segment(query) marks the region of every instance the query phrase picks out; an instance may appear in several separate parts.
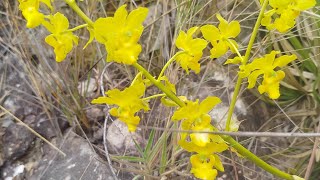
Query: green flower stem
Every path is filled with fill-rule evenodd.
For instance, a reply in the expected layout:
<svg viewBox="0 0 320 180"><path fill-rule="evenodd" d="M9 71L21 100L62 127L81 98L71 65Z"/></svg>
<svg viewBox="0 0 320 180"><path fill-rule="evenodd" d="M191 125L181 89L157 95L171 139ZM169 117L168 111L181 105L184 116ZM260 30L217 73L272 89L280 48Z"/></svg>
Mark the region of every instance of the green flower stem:
<svg viewBox="0 0 320 180"><path fill-rule="evenodd" d="M65 0L66 3L81 17L89 26L93 27L93 23L94 24L90 18L86 15L85 14L79 7L76 3L75 0Z"/></svg>
<svg viewBox="0 0 320 180"><path fill-rule="evenodd" d="M157 95L153 95L142 99L142 100L146 101L154 98L161 97L165 96L167 94L155 94Z"/></svg>
<svg viewBox="0 0 320 180"><path fill-rule="evenodd" d="M264 0L257 20L252 33L249 41L247 49L245 55L243 64L245 65L247 62L251 53L251 50L253 46L255 39L259 30L260 24L262 19L264 15L264 13L268 4L268 0Z"/></svg>
<svg viewBox="0 0 320 180"><path fill-rule="evenodd" d="M260 25L262 19L266 8L268 4L268 0L264 0L264 1L257 20L254 27L253 31L250 38L246 52L242 62L242 65L246 65L247 62L249 58L253 45L259 29ZM230 127L232 115L234 111L234 110L238 95L239 94L242 82L242 79L239 75L237 81L230 105L227 118L225 130L228 131L230 131Z"/></svg>
<svg viewBox="0 0 320 180"><path fill-rule="evenodd" d="M138 63L134 63L133 66L141 72L156 86L163 92L171 99L180 106L185 106L185 103L180 100L173 92L164 86L161 82L157 80L144 68L139 64Z"/></svg>
<svg viewBox="0 0 320 180"><path fill-rule="evenodd" d="M282 171L268 164L244 147L230 136L224 135L226 136L221 136L224 140L230 144L230 146L237 150L241 155L247 158L256 164L263 169L270 173L282 178L290 180L294 180L294 176L293 176ZM141 72L156 86L162 91L172 100L181 107L186 105L185 104L185 103L176 96L173 92L169 90L161 83L154 78L147 70L137 63L133 64L133 66L139 70ZM241 78L240 81L241 83Z"/></svg>
<svg viewBox="0 0 320 180"><path fill-rule="evenodd" d="M246 158L250 160L260 167L272 174L281 178L289 180L293 180L294 179L293 176L280 170L275 167L271 166L251 152L240 144L230 136L221 136L224 140L230 144L230 146L237 150L237 152L244 156Z"/></svg>
<svg viewBox="0 0 320 180"><path fill-rule="evenodd" d="M162 69L158 77L158 80L162 77L165 71L168 67L175 59L178 55L185 53L187 52L184 51L180 51L178 52L170 59L169 59Z"/></svg>
<svg viewBox="0 0 320 180"><path fill-rule="evenodd" d="M84 24L77 26L71 29L66 30L69 32L72 32L78 30L82 28L84 28L88 26L88 24Z"/></svg>

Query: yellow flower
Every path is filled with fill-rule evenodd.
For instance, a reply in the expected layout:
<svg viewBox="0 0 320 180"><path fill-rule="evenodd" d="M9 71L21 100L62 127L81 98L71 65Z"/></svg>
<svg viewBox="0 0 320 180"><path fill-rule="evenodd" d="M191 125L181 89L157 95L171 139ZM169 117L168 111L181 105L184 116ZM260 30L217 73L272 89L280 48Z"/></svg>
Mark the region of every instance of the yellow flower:
<svg viewBox="0 0 320 180"><path fill-rule="evenodd" d="M225 151L228 147L228 146L224 140L218 135L216 135L208 133L202 133L198 132L197 134L196 132L191 134L183 133L181 134L181 138L178 143L182 148L189 152L195 152L201 154L208 155ZM207 124L205 128L197 128L197 126L194 126L196 127L189 130L198 131L203 131L207 132L214 131L215 129L211 124Z"/></svg>
<svg viewBox="0 0 320 180"><path fill-rule="evenodd" d="M144 83L140 82L138 82L133 84L129 87L121 91L117 89L110 90L106 93L108 97L100 97L96 99L93 100L92 103L97 104L102 104L106 103L111 105L114 104L118 106L118 108L113 108L109 111L111 115L117 117L122 121L127 124L128 128L131 132L135 131L138 124L139 124L140 120L139 116L135 116L135 112L136 113L142 109L145 111L149 111L149 107L147 103L140 98L144 95L144 93L146 88L145 87Z"/></svg>
<svg viewBox="0 0 320 180"><path fill-rule="evenodd" d="M269 5L274 9L272 9L268 11L264 14L264 17L261 22L261 25L265 26L270 30L276 29L280 32L285 32L287 31L295 25L295 20L299 15L301 11L306 10L314 6L315 6L316 2L315 0L281 0L283 1L277 0L270 0ZM277 13L277 18L272 23L272 16Z"/></svg>
<svg viewBox="0 0 320 180"><path fill-rule="evenodd" d="M288 9L293 9L299 11L307 10L308 9L316 5L316 0L269 0L269 4L272 8L280 11L281 14L281 10Z"/></svg>
<svg viewBox="0 0 320 180"><path fill-rule="evenodd" d="M284 72L280 70L276 71L274 69L278 67L280 67L280 68L285 66L289 63L297 58L295 55L288 55L280 56L279 58L275 58L276 54L277 54L281 53L277 51L273 51L269 54L268 54L261 58L254 59L252 63L249 64L244 66L240 66L240 70L239 74L242 78L247 77L248 77L248 84L249 82L248 88L252 88L255 86L257 79L260 75L263 75L263 80L261 85L259 85L258 89L261 94L265 92L268 93L269 97L272 99L277 99L280 95L279 89L280 83L281 80L285 77L285 73Z"/></svg>
<svg viewBox="0 0 320 180"><path fill-rule="evenodd" d="M192 164L191 173L192 173L198 178L208 180L212 180L216 178L217 174L217 170L213 168L223 168L221 161L217 155L211 155L207 156L199 154L195 154L197 155L192 155L190 158L191 166Z"/></svg>
<svg viewBox="0 0 320 180"><path fill-rule="evenodd" d="M54 15L50 15L49 18L50 22L46 21L43 22L43 24L51 34L45 38L46 43L47 43L54 48L54 50L56 57L56 61L59 62L63 61L66 57L66 56L72 49L74 44L77 45L78 43L78 37L72 34L74 33L67 31L69 27L69 22L67 18L62 14L58 12Z"/></svg>
<svg viewBox="0 0 320 180"><path fill-rule="evenodd" d="M178 143L183 149L189 152L195 152L200 154L209 155L213 153L219 153L224 151L228 149L228 145L224 142L220 143L214 142L207 143L207 145L203 147L202 146L198 146L194 143L192 142L184 141L180 140ZM215 138L221 138L220 137L220 136L216 136ZM210 139L214 139L214 138L210 138Z"/></svg>
<svg viewBox="0 0 320 180"><path fill-rule="evenodd" d="M236 52L235 51L234 47L238 49L238 45L235 40L231 39L237 37L241 31L239 22L237 21L231 21L229 24L225 19L221 18L223 17L219 14L216 15L220 23L218 27L218 28L212 25L206 25L200 28L203 35L206 40L210 41L213 47L210 51L211 55L210 57L213 58L218 58L225 54L228 50L229 48L232 52Z"/></svg>
<svg viewBox="0 0 320 180"><path fill-rule="evenodd" d="M27 21L27 22L26 26L29 28L33 28L39 26L44 20L44 15L38 11L40 3L39 4L39 0L19 0L19 8L22 12L22 14Z"/></svg>
<svg viewBox="0 0 320 180"><path fill-rule="evenodd" d="M185 33L184 31L180 31L175 43L177 47L178 48L184 51L185 53L178 55L176 58L177 61L186 72L189 73L188 69L190 68L192 70L196 72L194 73L199 73L200 71L200 65L198 61L199 61L203 54L202 52L205 47L207 46L207 42L204 40L199 38L193 39L193 35L198 29L198 27L192 27Z"/></svg>
<svg viewBox="0 0 320 180"><path fill-rule="evenodd" d="M27 22L26 26L29 28L34 28L40 25L44 20L44 14L40 13L39 10L40 2L44 3L44 4L52 10L53 10L53 8L50 0L19 0L19 8L22 12L22 14L27 21Z"/></svg>
<svg viewBox="0 0 320 180"><path fill-rule="evenodd" d="M208 114L209 111L221 101L218 97L209 96L199 104L199 100L194 101L196 102L186 100L186 106L181 107L176 110L172 117L172 121L178 120L182 120L182 130L203 131L212 131L217 130L211 124L211 118ZM208 155L216 152L220 152L224 151L228 147L220 136L206 133L195 133L190 134L182 133L181 138L179 145L186 150L190 152L195 152Z"/></svg>
<svg viewBox="0 0 320 180"><path fill-rule="evenodd" d="M123 5L115 12L114 17L100 18L94 23L94 31L95 37L97 41L104 44L108 53L107 58L108 62L114 61L115 62L127 64L132 64L136 62L140 53L142 49L140 44L138 42L142 33L144 28L142 24L146 17L148 13L148 9L146 8L140 7L132 11L129 15L126 9L126 5Z"/></svg>
<svg viewBox="0 0 320 180"><path fill-rule="evenodd" d="M212 110L212 108L221 102L221 100L217 97L210 96L205 99L199 104L198 98L195 102L186 100L186 106L180 107L175 111L172 117L172 121L179 120L184 120L182 124L182 128L185 130L190 130L193 126L197 126L201 124L210 124L211 118L207 113Z"/></svg>
<svg viewBox="0 0 320 180"><path fill-rule="evenodd" d="M258 88L259 93L262 94L266 92L269 96L272 99L276 99L280 96L280 92L279 87L280 89L280 84L279 84L281 80L285 77L285 73L283 71L279 70L280 71L275 72L275 74L268 75L264 74L262 83Z"/></svg>

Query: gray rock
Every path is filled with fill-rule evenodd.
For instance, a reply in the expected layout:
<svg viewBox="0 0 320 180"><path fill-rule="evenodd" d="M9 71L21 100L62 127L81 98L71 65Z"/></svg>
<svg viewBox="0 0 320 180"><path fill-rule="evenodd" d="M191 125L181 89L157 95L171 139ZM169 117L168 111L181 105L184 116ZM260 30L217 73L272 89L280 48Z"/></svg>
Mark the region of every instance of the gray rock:
<svg viewBox="0 0 320 180"><path fill-rule="evenodd" d="M24 155L32 144L33 141L35 137L29 130L22 126L18 124L11 124L6 130L4 135L3 137L3 141L4 147L3 145L4 158L7 160L15 160L19 158Z"/></svg>
<svg viewBox="0 0 320 180"><path fill-rule="evenodd" d="M110 148L110 152L113 153L119 153L121 154L126 152L126 154L134 155L138 154L137 148L134 142L135 141L142 147L144 147L146 143L145 141L139 133L139 129L135 132L129 132L128 129L127 125L119 120L116 120L112 122L112 124L108 127L107 134L107 139L108 145Z"/></svg>
<svg viewBox="0 0 320 180"><path fill-rule="evenodd" d="M102 162L104 160L99 160L98 156L91 147L86 140L82 139L72 132L67 135L60 149L66 154L66 157L61 156L60 154L56 155L56 151L46 145L44 149L44 156L41 160L39 164L35 169L33 174L26 179L45 180L76 180L80 179L85 180L112 180L113 178L108 165Z"/></svg>
<svg viewBox="0 0 320 180"><path fill-rule="evenodd" d="M92 78L89 79L81 82L79 82L77 89L78 87L78 91L81 96L86 97L90 97L95 94L94 93L94 92L97 88L97 84L96 79Z"/></svg>
<svg viewBox="0 0 320 180"><path fill-rule="evenodd" d="M34 123L29 123L32 124L35 131L36 131L47 139L51 139L53 137L57 136L57 132L50 121L46 114L43 113L36 116L35 121Z"/></svg>
<svg viewBox="0 0 320 180"><path fill-rule="evenodd" d="M0 168L2 168L0 172L0 178L4 179L5 180L20 180L24 179L23 177L23 173L25 170L25 166L20 164L9 164L6 166Z"/></svg>

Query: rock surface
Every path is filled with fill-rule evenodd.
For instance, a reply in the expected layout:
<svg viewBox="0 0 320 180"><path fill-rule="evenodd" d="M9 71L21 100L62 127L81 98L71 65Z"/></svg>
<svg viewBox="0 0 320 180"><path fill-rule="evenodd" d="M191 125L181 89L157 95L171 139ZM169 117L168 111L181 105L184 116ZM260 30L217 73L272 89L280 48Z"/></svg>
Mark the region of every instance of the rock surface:
<svg viewBox="0 0 320 180"><path fill-rule="evenodd" d="M138 154L137 148L134 142L135 141L142 147L144 147L146 143L145 141L139 133L139 131L134 132L130 133L127 126L122 122L118 120L116 120L112 122L107 131L107 139L108 145L110 148L110 152L131 154L131 155Z"/></svg>
<svg viewBox="0 0 320 180"><path fill-rule="evenodd" d="M100 159L96 153L91 147L88 142L74 133L70 131L66 136L61 148L60 149L66 154L66 158L59 154L53 149L45 145L44 150L44 157L42 157L37 168L36 168L34 172L28 179L34 180L38 179L49 180L71 180L76 179L91 180L113 180L111 172L108 165L102 162L105 162Z"/></svg>
<svg viewBox="0 0 320 180"><path fill-rule="evenodd" d="M6 130L6 131L3 137L3 142L6 146L3 146L4 158L7 160L12 161L17 159L24 155L31 145L35 137L31 132L24 127L20 125L16 124L11 124Z"/></svg>

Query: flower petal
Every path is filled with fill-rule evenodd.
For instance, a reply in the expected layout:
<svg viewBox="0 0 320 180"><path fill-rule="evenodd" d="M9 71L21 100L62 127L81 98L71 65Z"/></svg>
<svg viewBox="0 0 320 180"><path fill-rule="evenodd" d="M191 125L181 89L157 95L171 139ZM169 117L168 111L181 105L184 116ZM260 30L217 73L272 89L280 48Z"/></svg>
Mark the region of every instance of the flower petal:
<svg viewBox="0 0 320 180"><path fill-rule="evenodd" d="M200 29L205 39L211 42L214 42L220 39L221 37L220 32L218 28L212 25L204 25L206 26L202 26Z"/></svg>
<svg viewBox="0 0 320 180"><path fill-rule="evenodd" d="M217 104L221 103L221 102L220 98L214 96L210 96L208 97L201 102L199 106L201 107L199 109L201 113L206 114L214 108Z"/></svg>
<svg viewBox="0 0 320 180"><path fill-rule="evenodd" d="M220 42L216 44L217 45L213 47L210 51L211 56L209 57L214 58L218 58L224 55L228 50L228 43L223 41L220 41Z"/></svg>
<svg viewBox="0 0 320 180"><path fill-rule="evenodd" d="M297 56L293 54L294 55L285 55L275 59L274 64L273 66L276 67L283 67L285 66L296 59L297 59Z"/></svg>
<svg viewBox="0 0 320 180"><path fill-rule="evenodd" d="M264 71L260 70L255 70L257 71L253 71L248 77L248 81L249 85L248 84L248 89L250 89L254 87L257 81L258 76L264 73Z"/></svg>
<svg viewBox="0 0 320 180"><path fill-rule="evenodd" d="M178 37L177 36L176 41L175 43L177 47L178 48L182 50L185 50L185 44L186 46L185 41L187 39L187 35L184 31L180 31Z"/></svg>
<svg viewBox="0 0 320 180"><path fill-rule="evenodd" d="M141 26L142 26L143 21L145 20L148 14L148 8L140 7L130 12L127 18L127 25L130 29L135 28Z"/></svg>
<svg viewBox="0 0 320 180"><path fill-rule="evenodd" d="M224 172L224 168L222 163L218 155L214 154L211 156L213 156L215 160L214 167L218 170L222 172Z"/></svg>
<svg viewBox="0 0 320 180"><path fill-rule="evenodd" d="M228 28L226 32L226 34L225 32L227 38L234 38L238 36L241 30L240 25L241 24L237 21L232 21L228 24Z"/></svg>
<svg viewBox="0 0 320 180"><path fill-rule="evenodd" d="M296 2L295 0L296 4L295 8L300 11L306 10L310 8L315 6L317 2L315 1L317 0L296 0Z"/></svg>
<svg viewBox="0 0 320 180"><path fill-rule="evenodd" d="M108 31L110 30L110 27L112 23L113 22L111 17L106 17L108 18L101 18L97 19L94 23L94 35L97 41L101 43L106 43L108 40L109 35Z"/></svg>
<svg viewBox="0 0 320 180"><path fill-rule="evenodd" d="M217 18L220 22L218 27L221 33L222 34L226 32L227 32L229 27L228 28L228 23L219 13L217 14L216 15Z"/></svg>
<svg viewBox="0 0 320 180"><path fill-rule="evenodd" d="M203 39L197 38L195 39L194 39L190 42L192 43L190 47L189 53L193 55L197 54L201 54L202 57L202 52L206 47L208 43Z"/></svg>
<svg viewBox="0 0 320 180"><path fill-rule="evenodd" d="M193 173L195 177L202 179L206 179L211 180L216 178L217 174L217 170L215 169L213 169L213 165L214 161L215 160L213 156L209 157L209 159L207 160L200 160L202 159L201 155L193 155L190 157L191 165L192 163L191 173Z"/></svg>
<svg viewBox="0 0 320 180"><path fill-rule="evenodd" d="M126 5L127 6L125 3L124 5L120 6L116 11L114 14L114 23L118 24L119 26L123 26L125 24L128 13L126 9Z"/></svg>

